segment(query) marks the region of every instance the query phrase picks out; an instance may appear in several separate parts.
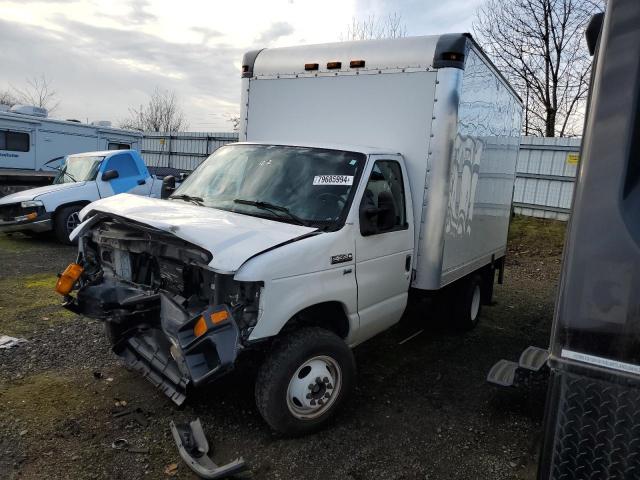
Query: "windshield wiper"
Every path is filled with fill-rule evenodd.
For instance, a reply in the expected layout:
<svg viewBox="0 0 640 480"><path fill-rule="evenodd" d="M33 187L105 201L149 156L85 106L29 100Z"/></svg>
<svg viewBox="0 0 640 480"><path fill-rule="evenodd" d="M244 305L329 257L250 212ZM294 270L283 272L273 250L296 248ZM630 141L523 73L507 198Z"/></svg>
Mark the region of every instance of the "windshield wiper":
<svg viewBox="0 0 640 480"><path fill-rule="evenodd" d="M193 196L186 194L181 194L177 195L173 195L168 198L171 199L177 199L182 200L189 201L199 206L203 206L204 202L203 198L197 196Z"/></svg>
<svg viewBox="0 0 640 480"><path fill-rule="evenodd" d="M48 167L53 169L57 171L64 176L65 175L69 177L73 182L78 182L78 180L72 175L62 168L58 167L48 166Z"/></svg>
<svg viewBox="0 0 640 480"><path fill-rule="evenodd" d="M286 214L289 218L293 220L297 223L304 226L311 226L310 223L302 219L296 215L291 212L287 207L276 205L268 202L248 200L242 199L234 199L234 203L238 204L254 206L260 209L271 211L277 214L276 212L282 212Z"/></svg>

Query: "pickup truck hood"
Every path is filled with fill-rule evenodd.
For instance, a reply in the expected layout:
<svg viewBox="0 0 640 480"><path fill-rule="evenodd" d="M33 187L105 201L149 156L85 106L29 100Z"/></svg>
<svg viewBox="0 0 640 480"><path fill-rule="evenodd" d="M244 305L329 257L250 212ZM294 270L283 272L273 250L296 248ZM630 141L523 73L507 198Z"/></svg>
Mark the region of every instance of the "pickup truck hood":
<svg viewBox="0 0 640 480"><path fill-rule="evenodd" d="M213 256L209 266L214 270L221 273L235 273L246 260L259 253L276 246L315 231L315 228L289 224L191 204L178 200L162 200L128 194L121 194L93 202L82 210L80 214L82 220L91 212L99 212L115 215L171 233L184 240L208 250ZM70 238L75 238L94 223L91 219L76 227Z"/></svg>
<svg viewBox="0 0 640 480"><path fill-rule="evenodd" d="M26 190L14 193L0 198L0 205L15 203L31 200L36 200L43 195L55 192L77 188L84 186L86 182L82 181L82 182L67 183L50 185Z"/></svg>

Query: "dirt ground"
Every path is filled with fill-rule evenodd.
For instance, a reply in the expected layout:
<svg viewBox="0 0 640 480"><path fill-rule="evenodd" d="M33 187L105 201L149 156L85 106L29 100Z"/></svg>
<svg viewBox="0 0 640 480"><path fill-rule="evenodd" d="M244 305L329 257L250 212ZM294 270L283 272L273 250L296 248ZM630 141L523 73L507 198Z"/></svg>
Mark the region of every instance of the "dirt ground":
<svg viewBox="0 0 640 480"><path fill-rule="evenodd" d="M359 370L357 391L327 430L302 439L284 439L271 432L257 412L253 397L254 369L248 364L198 394L179 410L144 379L125 370L110 351L100 323L75 316L58 306L60 299L52 290L56 274L75 258L75 250L44 239L0 235L0 333L25 338L29 342L9 350L0 350L0 479L129 479L196 478L180 460L169 430L169 420L184 421L200 417L219 464L243 455L251 469L250 477L258 479L534 479L545 390L505 391L485 383L486 372L500 357L515 360L527 345L547 346L564 236L564 223L516 217L512 222L505 285L495 287L495 306L485 307L479 328L462 336L428 318L407 320L354 350ZM133 453L112 448L112 442L121 438L149 453ZM113 416L129 408L140 408L141 423L131 415ZM405 343L400 342L419 330L425 331ZM175 463L177 467L170 476L164 469Z"/></svg>

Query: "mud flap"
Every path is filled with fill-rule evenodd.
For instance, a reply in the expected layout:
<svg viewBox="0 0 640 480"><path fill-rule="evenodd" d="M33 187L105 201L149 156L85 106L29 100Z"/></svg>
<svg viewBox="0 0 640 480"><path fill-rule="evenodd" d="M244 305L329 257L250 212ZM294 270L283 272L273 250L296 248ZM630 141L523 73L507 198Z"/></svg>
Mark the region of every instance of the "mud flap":
<svg viewBox="0 0 640 480"><path fill-rule="evenodd" d="M222 466L217 466L208 455L209 451L209 446L202 427L200 420L198 419L187 424L176 424L171 420L170 427L175 441L181 457L191 470L195 472L200 478L207 479L222 479L243 472L247 468L242 457Z"/></svg>

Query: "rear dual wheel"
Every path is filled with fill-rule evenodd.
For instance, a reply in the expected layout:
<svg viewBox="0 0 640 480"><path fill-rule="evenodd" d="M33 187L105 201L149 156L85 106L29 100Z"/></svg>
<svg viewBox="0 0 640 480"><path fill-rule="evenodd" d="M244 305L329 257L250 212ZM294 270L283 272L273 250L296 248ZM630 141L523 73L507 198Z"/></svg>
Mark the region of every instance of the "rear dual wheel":
<svg viewBox="0 0 640 480"><path fill-rule="evenodd" d="M476 327L479 321L483 299L482 276L475 274L466 279L462 280L454 293L453 306L453 318L455 326L460 330L467 331L471 330Z"/></svg>

